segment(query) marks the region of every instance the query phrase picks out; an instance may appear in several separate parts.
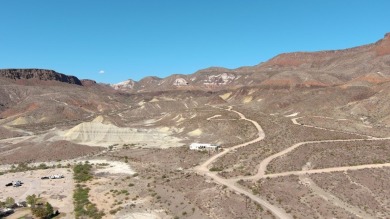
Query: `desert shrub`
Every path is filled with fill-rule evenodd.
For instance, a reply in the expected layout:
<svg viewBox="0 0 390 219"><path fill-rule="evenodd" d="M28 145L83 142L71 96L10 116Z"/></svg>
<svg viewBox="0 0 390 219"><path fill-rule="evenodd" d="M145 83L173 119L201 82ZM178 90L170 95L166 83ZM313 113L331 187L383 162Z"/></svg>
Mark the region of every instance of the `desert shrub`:
<svg viewBox="0 0 390 219"><path fill-rule="evenodd" d="M32 195L28 195L26 198L27 205L28 204L32 207L30 208L34 208L38 200L37 196L34 194Z"/></svg>
<svg viewBox="0 0 390 219"><path fill-rule="evenodd" d="M41 169L48 169L48 166L44 163L42 163L36 168Z"/></svg>
<svg viewBox="0 0 390 219"><path fill-rule="evenodd" d="M209 169L210 171L214 172L218 172L223 170L223 167L213 167Z"/></svg>
<svg viewBox="0 0 390 219"><path fill-rule="evenodd" d="M52 218L54 210L51 204L47 202L45 205L46 206L41 206L31 207L31 211L33 215L39 218L45 219Z"/></svg>
<svg viewBox="0 0 390 219"><path fill-rule="evenodd" d="M92 165L91 165L87 163L83 164L79 163L80 164L76 164L73 169L74 171L74 179L78 182L84 182L89 180L92 178L91 171Z"/></svg>
<svg viewBox="0 0 390 219"><path fill-rule="evenodd" d="M5 207L12 208L14 206L15 202L14 198L10 197L7 197L5 201Z"/></svg>
<svg viewBox="0 0 390 219"><path fill-rule="evenodd" d="M24 163L19 163L17 166L13 165L12 164L10 172L22 172L30 170L33 170L34 168L28 166L28 164Z"/></svg>
<svg viewBox="0 0 390 219"><path fill-rule="evenodd" d="M75 210L74 208L76 218L83 218L87 217L95 219L99 219L103 217L104 216L104 212L98 210L95 204L91 203L88 198L89 188L83 188L81 185L77 185L73 195Z"/></svg>

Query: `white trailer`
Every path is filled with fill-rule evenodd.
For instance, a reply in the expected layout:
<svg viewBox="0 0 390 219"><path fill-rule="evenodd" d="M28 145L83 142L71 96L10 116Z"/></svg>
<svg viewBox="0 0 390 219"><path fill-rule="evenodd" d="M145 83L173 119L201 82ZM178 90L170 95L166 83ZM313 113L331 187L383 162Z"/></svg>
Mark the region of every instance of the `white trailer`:
<svg viewBox="0 0 390 219"><path fill-rule="evenodd" d="M62 175L52 175L48 178L53 179L60 179L65 177Z"/></svg>
<svg viewBox="0 0 390 219"><path fill-rule="evenodd" d="M217 150L221 147L217 145L215 145L204 143L192 143L191 145L190 143L189 149L192 150Z"/></svg>

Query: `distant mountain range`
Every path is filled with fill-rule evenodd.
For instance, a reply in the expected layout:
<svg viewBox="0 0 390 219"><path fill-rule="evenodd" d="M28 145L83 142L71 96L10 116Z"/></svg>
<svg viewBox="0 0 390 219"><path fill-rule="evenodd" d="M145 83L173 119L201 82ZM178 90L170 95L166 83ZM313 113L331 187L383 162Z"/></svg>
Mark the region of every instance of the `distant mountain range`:
<svg viewBox="0 0 390 219"><path fill-rule="evenodd" d="M341 50L335 50L315 52L298 52L281 54L263 63L254 66L242 67L235 69L229 69L218 67L213 67L197 71L193 74L187 75L175 74L165 78L152 77L146 77L139 81L129 80L117 84L109 85L117 91L137 93L143 92L177 90L212 90L235 89L240 87L253 86L276 88L321 87L326 87L343 85L352 86L365 86L389 81L390 71L390 32L384 38L372 44ZM51 70L35 69L2 69L0 72L0 77L24 81L28 84L27 80L56 81L78 85L85 85L89 86L96 83L91 80L79 80L77 77L65 75Z"/></svg>
<svg viewBox="0 0 390 219"><path fill-rule="evenodd" d="M384 38L372 44L341 50L335 50L315 52L298 52L281 54L273 58L266 62L253 66L234 69L230 69L214 67L201 70L189 75L182 75L176 74L165 78L151 77L147 77L137 82L132 80L128 80L111 86L114 88L122 91L139 92L173 90L188 90L199 89L214 90L229 89L248 86L254 86L278 88L309 87L325 87L341 85L345 84L354 85L370 83L381 83L389 80L390 72L390 32Z"/></svg>

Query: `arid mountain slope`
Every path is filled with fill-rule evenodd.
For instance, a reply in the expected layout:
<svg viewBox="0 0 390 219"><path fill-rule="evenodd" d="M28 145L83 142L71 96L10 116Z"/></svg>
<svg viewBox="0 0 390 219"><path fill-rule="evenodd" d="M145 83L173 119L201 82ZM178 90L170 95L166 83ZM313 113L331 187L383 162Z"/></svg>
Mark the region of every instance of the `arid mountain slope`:
<svg viewBox="0 0 390 219"><path fill-rule="evenodd" d="M123 107L122 101L118 100L120 96L112 94L112 89L107 89L107 87L98 85L82 86L54 81L49 82L36 79L26 79L24 83L29 85L21 85L20 80L0 79L0 112L1 124L18 125L32 125L36 128L42 127L35 124L47 125L54 124L78 122L85 120L88 116L108 111L113 111Z"/></svg>
<svg viewBox="0 0 390 219"><path fill-rule="evenodd" d="M111 86L97 83L91 80L80 80L72 76L68 76L48 70L30 69L12 69L0 70L0 117L5 119L1 122L11 125L50 124L73 121L77 123L90 120L101 114L111 114L119 126L128 126L116 114L128 115L134 122L161 116L161 113L180 111L180 112L207 104L212 105L248 105L269 112L296 110L310 112L321 110L328 112L342 111L356 117L370 118L375 123L390 124L386 110L382 109L382 102L389 98L385 95L389 89L390 73L390 34L386 34L384 38L373 44L338 51L304 52L282 54L264 63L254 66L229 69L215 67L201 70L191 75L172 75L166 78L147 77L137 82L130 80Z"/></svg>
<svg viewBox="0 0 390 219"><path fill-rule="evenodd" d="M107 218L125 218L134 211L163 212L171 218L176 216L192 218L296 218L316 217L323 218L389 218L390 207L386 187L390 173L389 144L390 134L390 34L374 44L339 51L305 52L282 54L262 64L232 70L221 68L208 68L189 75L173 75L167 78L147 77L138 82L129 80L114 86L99 84L91 80L82 80L78 83L71 83L71 76L67 79L54 71L40 70L3 70L4 74L0 77L0 169L12 168L11 164L49 161L51 167L92 159L103 164L94 167L94 179L88 185L92 202L105 211ZM221 145L222 151L191 151L188 146L194 142ZM137 172L137 176L121 175L113 171L113 162L129 169L129 165ZM20 189L36 190L26 182ZM4 173L2 182L9 181ZM0 196L6 198L2 189ZM118 209L112 214L115 205Z"/></svg>
<svg viewBox="0 0 390 219"><path fill-rule="evenodd" d="M315 52L298 52L281 54L259 65L234 69L216 68L216 67L204 69L190 75L172 75L166 78L147 77L137 82L130 80L113 85L114 88L122 91L137 92L160 91L169 90L191 90L198 89L217 90L247 86L256 86L277 88L304 87L325 87L345 84L354 80L378 83L387 81L390 74L389 70L390 66L390 34L386 34L384 38L372 44L357 47L349 49Z"/></svg>

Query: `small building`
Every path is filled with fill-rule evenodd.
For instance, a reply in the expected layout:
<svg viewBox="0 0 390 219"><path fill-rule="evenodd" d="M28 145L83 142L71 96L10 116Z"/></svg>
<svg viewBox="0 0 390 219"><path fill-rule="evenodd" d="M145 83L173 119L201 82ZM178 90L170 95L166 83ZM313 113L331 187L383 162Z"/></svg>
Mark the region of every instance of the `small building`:
<svg viewBox="0 0 390 219"><path fill-rule="evenodd" d="M219 145L215 145L203 143L192 143L191 145L190 143L189 149L192 150L217 150L221 147Z"/></svg>

